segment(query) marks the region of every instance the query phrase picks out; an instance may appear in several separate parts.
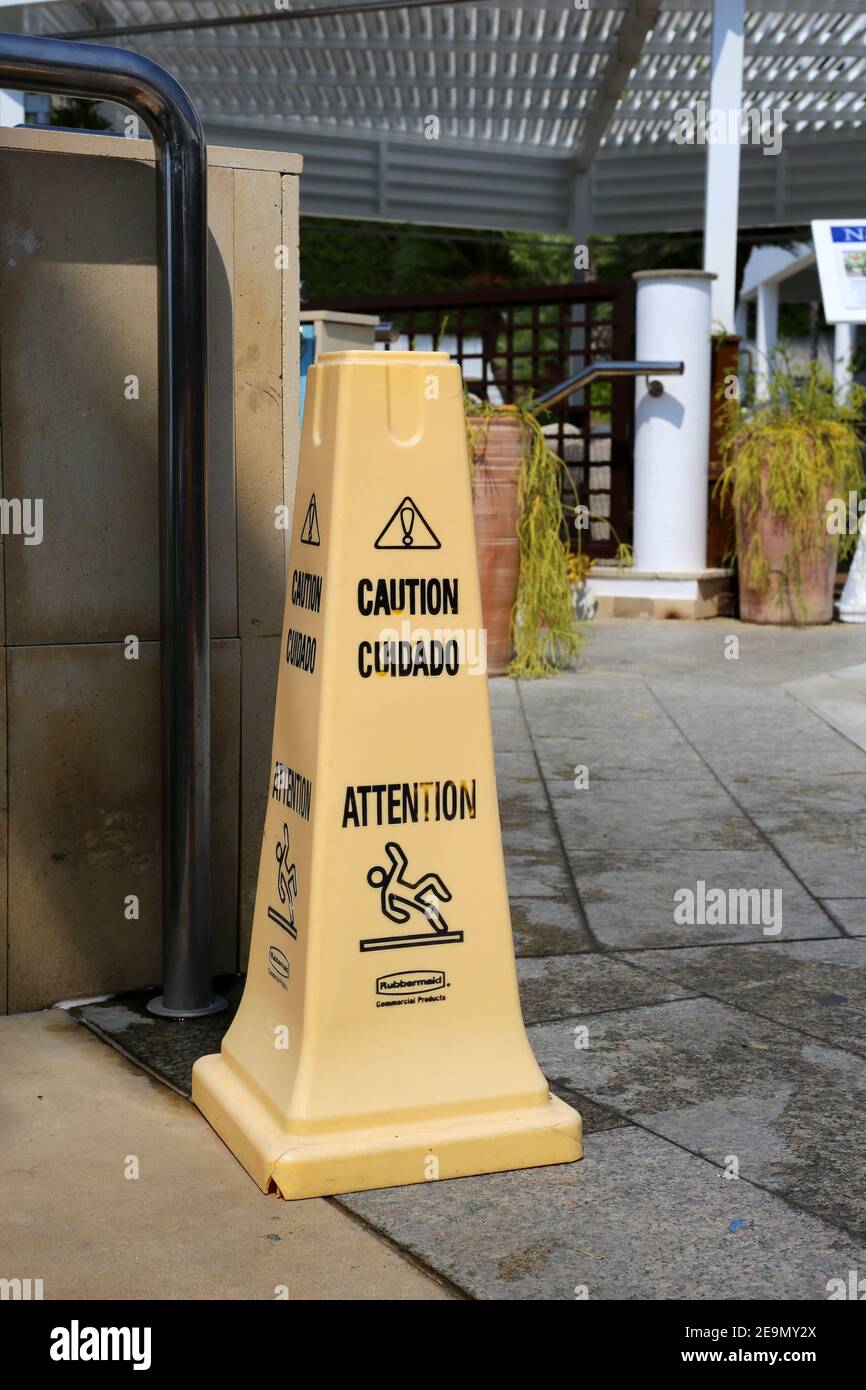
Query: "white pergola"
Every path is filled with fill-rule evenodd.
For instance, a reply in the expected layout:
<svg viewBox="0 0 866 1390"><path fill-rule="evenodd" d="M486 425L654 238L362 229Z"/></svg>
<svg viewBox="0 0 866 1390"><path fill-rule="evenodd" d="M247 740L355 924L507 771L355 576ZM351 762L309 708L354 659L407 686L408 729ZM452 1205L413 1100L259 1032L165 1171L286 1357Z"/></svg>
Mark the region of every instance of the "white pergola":
<svg viewBox="0 0 866 1390"><path fill-rule="evenodd" d="M306 213L571 234L580 242L591 233L705 229L705 266L716 271L713 317L733 329L736 226L789 226L863 209L860 178L866 146L866 10L861 0L539 0L371 4L370 0L47 0L24 4L0 0L0 22L35 33L82 36L133 47L172 71L190 92L213 142L291 148L305 156L301 209ZM781 153L769 156L760 145L676 143L676 113L701 102L718 109L744 108L779 114L784 132ZM269 15L268 22L158 31L157 25Z"/></svg>

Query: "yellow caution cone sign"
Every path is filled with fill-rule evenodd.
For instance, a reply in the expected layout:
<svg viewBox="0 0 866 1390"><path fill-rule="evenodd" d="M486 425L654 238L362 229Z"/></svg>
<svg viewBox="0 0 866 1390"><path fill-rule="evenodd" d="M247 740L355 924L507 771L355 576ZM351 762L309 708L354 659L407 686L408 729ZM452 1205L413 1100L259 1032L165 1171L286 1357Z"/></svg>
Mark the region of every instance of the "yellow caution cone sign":
<svg viewBox="0 0 866 1390"><path fill-rule="evenodd" d="M444 353L346 352L324 354L309 375L290 560L268 800L247 979L243 999L218 1055L203 1057L193 1068L193 1100L261 1188L298 1198L566 1162L582 1157L582 1119L551 1094L527 1041L520 1011L498 813L460 371Z"/></svg>

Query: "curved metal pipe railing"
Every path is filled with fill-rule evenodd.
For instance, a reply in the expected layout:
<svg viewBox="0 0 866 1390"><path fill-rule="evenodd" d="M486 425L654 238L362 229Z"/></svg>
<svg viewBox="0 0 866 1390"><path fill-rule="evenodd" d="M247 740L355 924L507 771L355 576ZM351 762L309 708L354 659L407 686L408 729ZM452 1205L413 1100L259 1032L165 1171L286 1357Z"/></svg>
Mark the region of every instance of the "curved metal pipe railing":
<svg viewBox="0 0 866 1390"><path fill-rule="evenodd" d="M527 409L551 408L578 390L582 389L599 379L612 379L644 376L660 377L667 375L682 375L684 371L684 362L666 361L598 361L583 368L573 376L560 383L529 403Z"/></svg>
<svg viewBox="0 0 866 1390"><path fill-rule="evenodd" d="M162 746L163 995L151 1004L152 1011L178 1017L207 1013L225 1006L211 992L211 818L210 677L207 524L207 245L206 152L200 120L185 90L162 68L140 55L121 49L32 36L1 34L0 39L0 88L45 92L115 102L132 110L145 122L156 147L159 289L160 614Z"/></svg>

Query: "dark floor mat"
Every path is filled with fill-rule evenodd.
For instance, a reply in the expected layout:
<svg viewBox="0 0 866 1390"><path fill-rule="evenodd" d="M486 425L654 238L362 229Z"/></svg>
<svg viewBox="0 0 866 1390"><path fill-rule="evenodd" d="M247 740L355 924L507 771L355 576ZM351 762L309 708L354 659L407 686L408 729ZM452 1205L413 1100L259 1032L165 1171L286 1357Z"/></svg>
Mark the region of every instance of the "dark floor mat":
<svg viewBox="0 0 866 1390"><path fill-rule="evenodd" d="M190 1097L192 1065L200 1056L220 1051L222 1039L233 1018L242 994L244 976L219 978L215 983L216 990L227 1000L228 1008L221 1013L198 1018L179 1020L157 1017L147 1011L147 1002L161 991L155 988L119 994L104 1002L83 1004L70 1009L70 1013L132 1061L185 1097Z"/></svg>

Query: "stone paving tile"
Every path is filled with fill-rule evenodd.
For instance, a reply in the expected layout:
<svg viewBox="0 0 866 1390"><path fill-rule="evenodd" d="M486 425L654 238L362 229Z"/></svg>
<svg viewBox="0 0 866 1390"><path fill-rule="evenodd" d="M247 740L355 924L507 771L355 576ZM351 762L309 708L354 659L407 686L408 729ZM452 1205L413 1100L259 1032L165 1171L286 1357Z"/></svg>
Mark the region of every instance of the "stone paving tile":
<svg viewBox="0 0 866 1390"><path fill-rule="evenodd" d="M538 776L519 779L512 778L500 780L497 785L500 821L503 832L536 827L536 844L546 837L537 833L539 825L544 829L554 830L554 824L546 825L550 820L550 809L541 780Z"/></svg>
<svg viewBox="0 0 866 1390"><path fill-rule="evenodd" d="M309 1301L411 1301L448 1298L450 1293L326 1200L285 1201L264 1195L195 1108L109 1048L61 1008L0 1018L0 1053L3 1065L3 1115L0 1127L0 1278L38 1278L54 1308L67 1299L85 1323L143 1321L148 1299L206 1301L219 1321L238 1300L274 1301L280 1285L288 1286L295 1309ZM140 1165L140 1181L124 1179L130 1153ZM37 1310L19 1307L18 1333L26 1338L26 1318ZM115 1016L107 1025L128 1032L129 1018ZM106 1308L101 1300L123 1300L123 1312ZM16 1386L18 1376L7 1367L5 1385ZM4 1284L0 1301L16 1297Z"/></svg>
<svg viewBox="0 0 866 1390"><path fill-rule="evenodd" d="M693 623L594 620L579 671L590 669L602 679L621 674L656 676L667 681L685 675L696 683L729 679L744 687L772 686L866 660L866 634L855 625L837 624L808 628L763 627L725 617ZM726 638L736 634L739 644L739 660L724 660Z"/></svg>
<svg viewBox="0 0 866 1390"><path fill-rule="evenodd" d="M700 674L692 673L669 677L657 674L645 678L646 688L661 708L668 710L681 726L691 717L700 724L708 711L715 710L731 719L755 715L774 703L796 712L804 713L802 706L773 680L743 681L743 667L723 660L714 664L712 670L704 669Z"/></svg>
<svg viewBox="0 0 866 1390"><path fill-rule="evenodd" d="M678 682L654 680L649 684L666 711L707 762L724 778L738 776L791 775L800 780L813 768L825 775L863 769L866 755L784 691L769 687L745 692L729 689L702 693L691 680Z"/></svg>
<svg viewBox="0 0 866 1390"><path fill-rule="evenodd" d="M593 725L616 725L631 717L657 720L660 716L658 704L640 674L589 673L584 675L567 674L557 677L555 682L521 682L519 690L520 702L529 724L540 732L545 732L548 726L571 724L577 711L584 712Z"/></svg>
<svg viewBox="0 0 866 1390"><path fill-rule="evenodd" d="M614 728L600 727L592 721L574 718L574 733L539 734L533 727L534 746L545 776L553 786L562 779L573 780L575 766L582 765L589 769L590 780L609 780L626 777L642 780L656 777L705 780L712 775L700 757L667 719L651 725L635 721Z"/></svg>
<svg viewBox="0 0 866 1390"><path fill-rule="evenodd" d="M569 851L569 860L592 931L601 944L617 949L733 943L767 939L761 925L678 924L674 921L675 893L682 888L696 892L699 880L709 888L781 890L782 928L777 940L840 935L839 931L769 847L763 850L674 850L613 855L600 851Z"/></svg>
<svg viewBox="0 0 866 1390"><path fill-rule="evenodd" d="M666 674L658 671L644 674L643 679L647 689L664 708L674 710L677 718L688 711L696 715L712 707L732 715L739 711L758 710L775 705L807 718L813 713L791 694L773 667L771 657L760 657L762 671L752 670L753 679L748 679L748 672L741 661L716 661L698 671Z"/></svg>
<svg viewBox="0 0 866 1390"><path fill-rule="evenodd" d="M539 848L525 850L512 849L506 858L506 873L510 899L536 898L552 898L569 905L574 899L574 889L558 845L539 835Z"/></svg>
<svg viewBox="0 0 866 1390"><path fill-rule="evenodd" d="M516 820L523 815L531 815L541 808L547 808L544 780L533 758L528 758L519 771L509 770L497 776L497 792L500 805L500 814L505 823L509 810Z"/></svg>
<svg viewBox="0 0 866 1390"><path fill-rule="evenodd" d="M630 708L620 700L621 690L616 687L608 691L606 703L587 708L580 691L571 691L565 700L550 698L534 706L528 700L524 700L526 720L534 740L541 743L548 739L573 738L576 742L590 736L595 740L649 745L655 739L684 740L658 702L641 686L642 700L639 707Z"/></svg>
<svg viewBox="0 0 866 1390"><path fill-rule="evenodd" d="M728 790L747 813L757 818L768 831L791 829L810 829L818 816L836 823L854 821L866 811L866 769L848 767L842 772L826 774L819 768L808 764L800 767L799 774L743 773L723 779Z"/></svg>
<svg viewBox="0 0 866 1390"><path fill-rule="evenodd" d="M516 857L540 854L540 864L550 864L552 854L567 872L567 864L559 844L556 825L541 779L536 773L535 777L501 779L498 783L498 798L503 847L507 858L513 853Z"/></svg>
<svg viewBox="0 0 866 1390"><path fill-rule="evenodd" d="M162 990L151 988L116 995L104 1002L87 1003L73 1007L69 1012L99 1037L109 1043L135 1063L187 1098L191 1095L191 1075L194 1062L200 1057L220 1050L223 1037L233 1019L243 992L244 978L240 976L218 977L214 982L216 992L226 999L228 1007L223 1013L188 1019L157 1019L147 1011L147 1003Z"/></svg>
<svg viewBox="0 0 866 1390"><path fill-rule="evenodd" d="M523 898L515 895L510 898L511 921L517 957L539 957L568 956L574 953L594 950L595 944L585 925L571 893L561 901L548 897Z"/></svg>
<svg viewBox="0 0 866 1390"><path fill-rule="evenodd" d="M516 734L522 729L524 722L516 684L509 679L496 679L488 681L488 686L492 715L496 731L507 730Z"/></svg>
<svg viewBox="0 0 866 1390"><path fill-rule="evenodd" d="M790 683L788 690L835 729L866 752L866 664L853 666Z"/></svg>
<svg viewBox="0 0 866 1390"><path fill-rule="evenodd" d="M637 964L683 986L690 994L711 996L792 1027L866 1057L866 941L840 938L816 941L643 952L630 959Z"/></svg>
<svg viewBox="0 0 866 1390"><path fill-rule="evenodd" d="M530 769L533 761L532 748L523 717L520 710L503 714L493 709L493 722L494 758L498 774L506 774L513 766L515 771L522 773Z"/></svg>
<svg viewBox="0 0 866 1390"><path fill-rule="evenodd" d="M521 787L534 783L539 785L541 778L531 744L524 730L522 745L515 737L507 747L499 746L495 747L495 767L498 791L501 797L504 788L517 793Z"/></svg>
<svg viewBox="0 0 866 1390"><path fill-rule="evenodd" d="M768 837L773 845L788 862L796 867L797 874L809 890L818 898L831 898L838 894L853 896L866 895L866 841L863 826L834 826L817 818L811 833L772 831ZM838 844L831 843L834 827L838 834Z"/></svg>
<svg viewBox="0 0 866 1390"><path fill-rule="evenodd" d="M866 936L866 897L860 898L827 898L822 901L826 907L842 925L845 930L852 936Z"/></svg>
<svg viewBox="0 0 866 1390"><path fill-rule="evenodd" d="M514 681L507 677L489 678L488 687L491 706L495 708L512 708L517 707L518 701L517 686Z"/></svg>
<svg viewBox="0 0 866 1390"><path fill-rule="evenodd" d="M503 825L501 832L502 846L507 860L512 853L527 855L536 852L540 841L557 848L555 826L544 809L533 821L528 820L519 824ZM559 858L565 868L566 861L560 851Z"/></svg>
<svg viewBox="0 0 866 1390"><path fill-rule="evenodd" d="M861 1058L815 1041L742 1010L708 999L689 999L590 1017L588 1047L576 1052L572 1030L562 1022L539 1025L529 1029L533 1050L555 1094L559 1082L623 1113L641 1125L722 1166L732 1154L738 1158L740 1177L777 1191L796 1204L866 1240L866 1147L863 1142L863 1113L866 1102L866 1066Z"/></svg>
<svg viewBox="0 0 866 1390"><path fill-rule="evenodd" d="M560 783L554 797L554 810L566 849L625 851L620 857L626 861L631 850L647 851L677 849L687 844L692 850L729 850L763 848L765 841L758 830L714 778L693 781L624 779L613 781L591 781L587 790L564 789Z"/></svg>
<svg viewBox="0 0 866 1390"><path fill-rule="evenodd" d="M655 1135L628 1126L590 1135L583 1161L572 1164L351 1195L338 1200L479 1300L571 1300L588 1295L593 1300L825 1299L831 1278L847 1278L849 1269L866 1269L866 1248L807 1214L790 1209L781 1199L744 1181L728 1181L714 1166ZM747 1223L732 1232L733 1220Z"/></svg>
<svg viewBox="0 0 866 1390"><path fill-rule="evenodd" d="M700 992L660 978L617 957L595 953L544 959L520 959L517 969L524 1020L528 1025L551 1019L583 1017L596 1013L664 1002Z"/></svg>
<svg viewBox="0 0 866 1390"><path fill-rule="evenodd" d="M866 896L866 857L863 853L866 812L866 775L860 771L823 777L819 769L803 770L798 779L760 776L741 776L729 782L729 790L784 857L795 866L799 876L817 896Z"/></svg>
<svg viewBox="0 0 866 1390"><path fill-rule="evenodd" d="M863 756L839 735L828 734L830 746L815 737L813 730L787 730L787 715L779 711L776 722L777 735L784 729L784 738L792 738L792 745L781 743L781 736L775 749L767 732L749 728L726 746L718 731L718 724L724 723L718 711L707 715L708 734L694 731L694 746L726 786L731 779L743 776L760 777L782 776L797 784L810 774L804 762L804 749L808 749L813 769L829 776L863 770L861 765L852 761L852 749L858 758ZM813 723L819 728L825 727L815 718Z"/></svg>
<svg viewBox="0 0 866 1390"><path fill-rule="evenodd" d="M556 1088L556 1096L577 1110L581 1116L585 1141L588 1135L629 1126L633 1123L625 1116L610 1107L600 1105L589 1097L565 1085L560 1081Z"/></svg>

